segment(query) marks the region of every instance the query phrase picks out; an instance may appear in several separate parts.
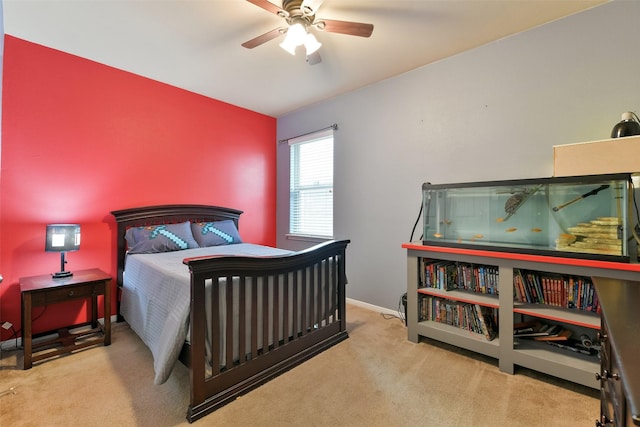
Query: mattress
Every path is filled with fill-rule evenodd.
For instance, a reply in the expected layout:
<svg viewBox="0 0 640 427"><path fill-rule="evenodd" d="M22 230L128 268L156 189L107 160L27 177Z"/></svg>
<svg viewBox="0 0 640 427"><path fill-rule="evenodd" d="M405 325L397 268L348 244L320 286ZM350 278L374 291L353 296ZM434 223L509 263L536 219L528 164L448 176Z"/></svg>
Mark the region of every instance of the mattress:
<svg viewBox="0 0 640 427"><path fill-rule="evenodd" d="M121 313L130 326L148 347L154 359L155 384L162 384L168 379L175 364L188 334L190 302L190 277L188 267L182 263L185 258L216 255L257 256L276 256L290 254L290 251L264 246L246 243L218 246L152 254L143 254L127 255L122 292Z"/></svg>

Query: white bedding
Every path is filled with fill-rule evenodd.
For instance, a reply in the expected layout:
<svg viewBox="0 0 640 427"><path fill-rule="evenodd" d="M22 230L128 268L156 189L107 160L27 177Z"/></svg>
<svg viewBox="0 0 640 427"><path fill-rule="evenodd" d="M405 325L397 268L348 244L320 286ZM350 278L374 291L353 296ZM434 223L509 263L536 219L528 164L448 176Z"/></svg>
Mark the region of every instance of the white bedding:
<svg viewBox="0 0 640 427"><path fill-rule="evenodd" d="M190 293L190 279L188 267L182 263L185 258L210 255L273 256L289 254L290 251L254 244L243 243L239 244L192 249L154 254L136 254L127 256L122 293L121 312L125 319L151 351L154 358L155 384L162 384L167 380L177 360L186 338L189 325Z"/></svg>

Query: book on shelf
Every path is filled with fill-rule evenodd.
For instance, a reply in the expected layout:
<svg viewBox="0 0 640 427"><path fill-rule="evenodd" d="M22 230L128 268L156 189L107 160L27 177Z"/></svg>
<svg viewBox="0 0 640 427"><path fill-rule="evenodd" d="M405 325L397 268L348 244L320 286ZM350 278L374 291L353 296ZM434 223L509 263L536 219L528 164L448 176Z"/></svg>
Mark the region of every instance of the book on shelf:
<svg viewBox="0 0 640 427"><path fill-rule="evenodd" d="M418 306L419 311L418 315L419 321L432 321L456 327L482 335L490 341L496 338L498 329L497 324L497 313L495 309L475 304L456 301L428 295L420 295Z"/></svg>
<svg viewBox="0 0 640 427"><path fill-rule="evenodd" d="M455 288L455 284L457 280L456 276L457 272L456 263L452 261L444 261L423 259L422 267L420 272L422 287L447 290L451 288Z"/></svg>
<svg viewBox="0 0 640 427"><path fill-rule="evenodd" d="M545 304L560 307L600 313L600 307L593 283L588 277L571 276L518 269L514 269L513 284L514 288L513 292L515 301L530 304Z"/></svg>
<svg viewBox="0 0 640 427"><path fill-rule="evenodd" d="M535 275L530 272L525 273L525 282L530 292L530 302L535 303L544 303L544 290L540 284L537 279L539 278Z"/></svg>
<svg viewBox="0 0 640 427"><path fill-rule="evenodd" d="M516 300L520 302L525 302L529 303L532 302L530 294L527 286L525 285L523 277L520 270L514 269L514 287Z"/></svg>
<svg viewBox="0 0 640 427"><path fill-rule="evenodd" d="M480 327L487 340L490 341L496 337L497 333L497 329L494 320L493 314L493 310L489 307L482 306L477 304L474 304L475 311L480 324Z"/></svg>
<svg viewBox="0 0 640 427"><path fill-rule="evenodd" d="M464 290L487 294L498 294L498 268L493 266L478 265L462 262L435 260L424 258L423 257L419 274L421 287L445 290Z"/></svg>

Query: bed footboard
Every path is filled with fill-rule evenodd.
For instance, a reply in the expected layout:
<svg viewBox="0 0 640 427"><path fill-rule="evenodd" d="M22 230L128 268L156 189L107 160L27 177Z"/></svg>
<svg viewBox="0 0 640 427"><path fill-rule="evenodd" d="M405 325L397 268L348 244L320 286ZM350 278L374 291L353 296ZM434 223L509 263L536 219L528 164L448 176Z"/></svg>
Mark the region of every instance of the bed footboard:
<svg viewBox="0 0 640 427"><path fill-rule="evenodd" d="M347 338L345 311L345 253L349 240L325 242L307 250L280 257L215 257L185 259L191 273L190 361L191 399L187 419L191 422L209 413L341 341Z"/></svg>

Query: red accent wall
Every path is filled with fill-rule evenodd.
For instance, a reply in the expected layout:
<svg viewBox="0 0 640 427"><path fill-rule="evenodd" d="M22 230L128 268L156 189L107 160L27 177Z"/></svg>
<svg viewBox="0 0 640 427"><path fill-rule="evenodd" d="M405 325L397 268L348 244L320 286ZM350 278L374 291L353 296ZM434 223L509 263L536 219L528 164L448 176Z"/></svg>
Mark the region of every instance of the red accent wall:
<svg viewBox="0 0 640 427"><path fill-rule="evenodd" d="M20 297L18 281L20 277L59 271L60 254L44 252L45 225L57 222L81 224L82 239L80 251L67 254L67 270L99 267L115 276L115 222L109 211L145 205L180 203L214 204L243 210L239 231L246 242L275 245L276 161L276 119L133 74L10 36L5 36L3 89L0 191L0 273L5 277L0 289L0 319L20 327ZM59 307L52 306L33 324L35 333L86 320L83 304L70 303ZM11 331L1 330L3 339L8 339ZM34 308L34 318L44 310Z"/></svg>

